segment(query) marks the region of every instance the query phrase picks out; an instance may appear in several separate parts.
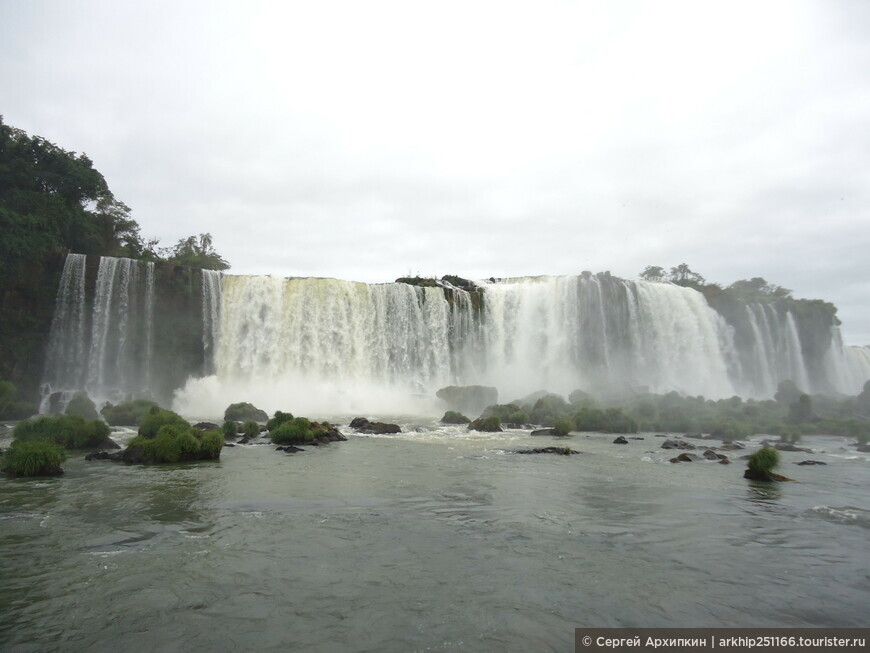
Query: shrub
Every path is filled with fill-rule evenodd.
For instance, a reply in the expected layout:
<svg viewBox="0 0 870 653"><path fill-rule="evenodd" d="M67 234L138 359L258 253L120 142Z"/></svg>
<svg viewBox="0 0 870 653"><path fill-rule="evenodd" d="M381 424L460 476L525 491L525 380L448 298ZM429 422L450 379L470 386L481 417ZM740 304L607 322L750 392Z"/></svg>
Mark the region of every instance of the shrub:
<svg viewBox="0 0 870 653"><path fill-rule="evenodd" d="M570 420L564 419L557 419L554 424L553 431L554 435L561 436L567 436L573 428L573 425Z"/></svg>
<svg viewBox="0 0 870 653"><path fill-rule="evenodd" d="M13 432L14 439L22 442L42 440L51 442L68 449L80 449L100 446L110 434L110 428L102 421L86 421L80 416L41 417L31 420L19 422Z"/></svg>
<svg viewBox="0 0 870 653"><path fill-rule="evenodd" d="M155 406L149 409L148 413L142 418L138 433L139 435L151 438L156 437L157 433L163 426L170 425L176 426L180 429L190 429L190 424L179 415L171 411L161 409Z"/></svg>
<svg viewBox="0 0 870 653"><path fill-rule="evenodd" d="M456 411L452 411L448 410L440 420L442 423L449 424L465 424L470 423L470 419L464 415Z"/></svg>
<svg viewBox="0 0 870 653"><path fill-rule="evenodd" d="M142 459L148 463L171 463L219 458L223 443L222 432L214 430L204 433L187 425L181 426L174 424L168 424L161 427L156 436L152 438L142 435L136 437L129 443L128 451L136 447L142 447Z"/></svg>
<svg viewBox="0 0 870 653"><path fill-rule="evenodd" d="M514 424L526 424L530 421L530 417L526 412L522 411L516 411L510 414L507 421Z"/></svg>
<svg viewBox="0 0 870 653"><path fill-rule="evenodd" d="M159 406L153 401L142 399L129 401L114 406L109 404L100 411L104 418L110 425L117 426L139 426L145 416L153 407L159 410Z"/></svg>
<svg viewBox="0 0 870 653"><path fill-rule="evenodd" d="M769 479L773 470L779 463L779 452L775 449L769 446L765 446L749 456L748 465L749 471L756 477L763 477Z"/></svg>
<svg viewBox="0 0 870 653"><path fill-rule="evenodd" d="M584 408L574 414L574 426L577 431L604 431L605 427L604 411L596 408Z"/></svg>
<svg viewBox="0 0 870 653"><path fill-rule="evenodd" d="M495 415L478 419L470 423L469 428L471 430L475 430L483 432L498 432L502 431L501 426L501 420Z"/></svg>
<svg viewBox="0 0 870 653"><path fill-rule="evenodd" d="M259 424L255 421L251 420L248 420L243 423L242 428L242 432L245 437L255 437L259 434L260 430Z"/></svg>
<svg viewBox="0 0 870 653"><path fill-rule="evenodd" d="M281 425L294 419L294 416L290 413L285 413L281 411L276 411L273 418L266 423L267 430L271 432L276 429Z"/></svg>
<svg viewBox="0 0 870 653"><path fill-rule="evenodd" d="M274 444L290 444L302 442L312 442L317 435L309 420L303 417L298 417L284 423L271 432L271 438Z"/></svg>
<svg viewBox="0 0 870 653"><path fill-rule="evenodd" d="M224 420L222 427L222 432L225 438L230 438L235 437L238 433L238 424L231 420Z"/></svg>
<svg viewBox="0 0 870 653"><path fill-rule="evenodd" d="M15 441L4 454L2 459L4 471L14 476L26 477L56 475L63 473L61 465L66 458L66 454L62 446L53 443L45 440L36 440L34 441Z"/></svg>
<svg viewBox="0 0 870 653"><path fill-rule="evenodd" d="M221 450L223 446L223 439L219 431L209 431L202 434L201 445L202 458L207 459L215 459L219 458Z"/></svg>
<svg viewBox="0 0 870 653"><path fill-rule="evenodd" d="M89 397L85 392L77 392L67 404L64 414L69 416L74 415L80 416L89 421L99 420L100 416L93 401Z"/></svg>

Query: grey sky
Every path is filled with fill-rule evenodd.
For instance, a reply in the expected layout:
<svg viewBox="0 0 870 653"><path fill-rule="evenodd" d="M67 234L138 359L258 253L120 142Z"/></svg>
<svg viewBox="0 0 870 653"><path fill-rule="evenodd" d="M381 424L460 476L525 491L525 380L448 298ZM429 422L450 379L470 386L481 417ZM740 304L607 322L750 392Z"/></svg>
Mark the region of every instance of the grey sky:
<svg viewBox="0 0 870 653"><path fill-rule="evenodd" d="M0 110L7 123L91 157L118 198L130 205L145 234L168 245L187 235L209 231L234 272L387 281L406 274L457 274L472 278L607 270L631 279L648 264L670 267L685 262L710 280L726 284L757 275L794 290L796 296L836 302L848 344L870 344L870 211L870 2L855 1L657 2L131 2L3 0L0 24Z"/></svg>

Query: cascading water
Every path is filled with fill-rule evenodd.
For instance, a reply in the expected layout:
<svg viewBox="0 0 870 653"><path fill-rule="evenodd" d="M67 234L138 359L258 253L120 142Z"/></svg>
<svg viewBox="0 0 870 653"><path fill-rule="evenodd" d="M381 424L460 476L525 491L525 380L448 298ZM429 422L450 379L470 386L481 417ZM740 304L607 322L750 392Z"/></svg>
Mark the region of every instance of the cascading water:
<svg viewBox="0 0 870 653"><path fill-rule="evenodd" d="M249 400L268 410L283 409L325 413L418 411L444 385L484 384L498 387L503 402L543 389L565 395L578 388L598 394L644 389L661 394L673 390L694 395L771 397L780 381L791 378L805 391L857 393L870 375L870 354L866 349L844 347L832 313L796 316L788 305L774 302L737 305L742 312L725 320L697 291L669 284L622 280L608 274L515 279L481 283L475 292L451 286L421 287L400 283L371 285L337 280L231 276L174 267L161 268L159 284L154 264L104 257L90 267L83 255L69 255L60 281L44 376L44 411L50 397L86 390L98 404L133 397L169 398L175 390L174 407L187 415L218 416L229 403Z"/></svg>
<svg viewBox="0 0 870 653"><path fill-rule="evenodd" d="M208 375L215 373L215 352L219 341L221 301L221 283L222 277L220 272L209 270L202 270L202 314L203 324L202 337L204 361L204 373Z"/></svg>
<svg viewBox="0 0 870 653"><path fill-rule="evenodd" d="M86 291L87 261L84 255L71 254L67 258L62 275L56 302L56 310L49 339L43 383L42 412L49 412L51 395L60 399L60 405L52 407L59 410L73 393L84 390L99 405L106 401L118 401L130 396L149 396L150 364L153 354L153 264L145 264L131 259L106 257L100 258L93 294L89 299Z"/></svg>

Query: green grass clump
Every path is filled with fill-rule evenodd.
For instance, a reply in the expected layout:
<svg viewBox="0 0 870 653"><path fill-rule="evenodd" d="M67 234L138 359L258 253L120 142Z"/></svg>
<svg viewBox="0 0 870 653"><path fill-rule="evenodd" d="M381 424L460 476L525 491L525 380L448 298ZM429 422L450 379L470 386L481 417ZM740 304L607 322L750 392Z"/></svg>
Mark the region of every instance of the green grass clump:
<svg viewBox="0 0 870 653"><path fill-rule="evenodd" d="M447 410L440 421L445 424L467 424L471 421L469 418L457 411Z"/></svg>
<svg viewBox="0 0 870 653"><path fill-rule="evenodd" d="M54 443L68 449L80 449L100 446L110 434L109 426L101 421L87 421L79 415L69 416L65 415L56 417L41 417L31 420L21 421L14 429L13 436L16 441L27 442L40 440Z"/></svg>
<svg viewBox="0 0 870 653"><path fill-rule="evenodd" d="M45 440L35 440L33 441L14 441L2 457L3 470L10 475L24 477L57 475L63 473L61 465L66 458L66 453L63 447Z"/></svg>
<svg viewBox="0 0 870 653"><path fill-rule="evenodd" d="M757 475L769 477L773 469L778 466L780 458L777 450L769 446L765 446L749 456L748 465L749 470Z"/></svg>
<svg viewBox="0 0 870 653"><path fill-rule="evenodd" d="M470 423L469 428L471 430L475 430L483 432L498 432L502 431L501 426L501 421L499 417L492 414L491 416L483 418L479 418Z"/></svg>
<svg viewBox="0 0 870 653"><path fill-rule="evenodd" d="M248 420L243 423L242 428L242 432L245 437L255 437L259 434L260 430L259 424L255 421L251 420Z"/></svg>
<svg viewBox="0 0 870 653"><path fill-rule="evenodd" d="M283 423L270 433L273 444L290 444L302 442L312 442L318 434L319 435L323 432L314 428L309 420L303 417L298 417Z"/></svg>
<svg viewBox="0 0 870 653"><path fill-rule="evenodd" d="M573 428L573 425L571 421L567 419L557 419L553 428L553 433L558 436L567 436Z"/></svg>
<svg viewBox="0 0 870 653"><path fill-rule="evenodd" d="M183 418L179 415L171 411L165 410L155 406L149 409L142 419L139 427L138 434L149 438L155 438L159 431L163 426L172 425L182 429L191 429L190 424Z"/></svg>
<svg viewBox="0 0 870 653"><path fill-rule="evenodd" d="M218 459L223 445L223 437L222 432L216 430L205 432L193 428L188 424L181 426L174 424L166 424L160 428L154 438L143 435L138 436L129 443L127 452L138 447L142 447L142 458L144 462L152 464L186 462L201 460Z"/></svg>
<svg viewBox="0 0 870 653"><path fill-rule="evenodd" d="M77 392L67 404L64 415L78 415L89 421L99 420L100 416L93 401L89 397L85 392Z"/></svg>
<svg viewBox="0 0 870 653"><path fill-rule="evenodd" d="M160 408L155 402L141 399L130 401L115 405L109 404L100 411L104 418L110 425L117 426L139 426L145 416L153 408Z"/></svg>
<svg viewBox="0 0 870 653"><path fill-rule="evenodd" d="M507 422L515 424L526 424L530 422L530 418L529 414L523 411L516 411L508 415Z"/></svg>
<svg viewBox="0 0 870 653"><path fill-rule="evenodd" d="M236 422L232 420L225 420L222 425L221 429L223 434L225 438L230 438L234 437L238 435L238 426Z"/></svg>
<svg viewBox="0 0 870 653"><path fill-rule="evenodd" d="M293 420L294 416L290 413L285 413L279 410L274 413L274 417L268 420L266 427L269 432L273 431L283 424Z"/></svg>

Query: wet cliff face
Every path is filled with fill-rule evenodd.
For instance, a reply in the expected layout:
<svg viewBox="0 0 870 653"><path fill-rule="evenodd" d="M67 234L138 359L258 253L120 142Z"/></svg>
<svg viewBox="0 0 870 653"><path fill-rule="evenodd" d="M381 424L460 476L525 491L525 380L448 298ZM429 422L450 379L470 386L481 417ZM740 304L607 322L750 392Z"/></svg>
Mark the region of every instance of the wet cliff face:
<svg viewBox="0 0 870 653"><path fill-rule="evenodd" d="M65 253L58 252L47 256L44 260L28 262L17 276L11 279L0 292L0 378L11 381L17 386L19 400L35 402L38 396L38 390L44 364L45 348L54 312L56 295L61 271L64 265Z"/></svg>
<svg viewBox="0 0 870 653"><path fill-rule="evenodd" d="M149 398L168 406L174 389L182 385L189 375L202 375L204 367L202 271L163 263L148 263L129 259L69 254L60 275L53 319L45 348L46 352L41 394L43 398L57 392L67 395L84 389L99 406L107 401L115 403L133 398Z"/></svg>

